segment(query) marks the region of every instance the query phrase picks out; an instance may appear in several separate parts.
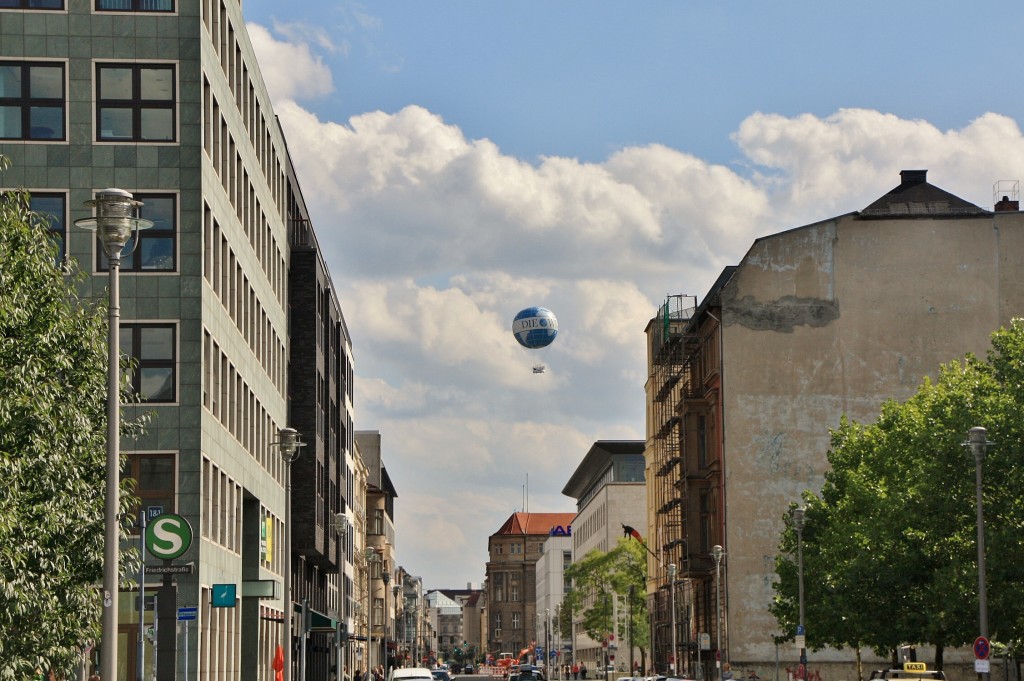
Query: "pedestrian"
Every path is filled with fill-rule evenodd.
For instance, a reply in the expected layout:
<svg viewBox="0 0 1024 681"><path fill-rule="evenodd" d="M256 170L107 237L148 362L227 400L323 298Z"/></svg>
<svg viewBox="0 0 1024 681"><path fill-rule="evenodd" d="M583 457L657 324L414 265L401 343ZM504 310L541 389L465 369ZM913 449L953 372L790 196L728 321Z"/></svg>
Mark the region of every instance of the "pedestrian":
<svg viewBox="0 0 1024 681"><path fill-rule="evenodd" d="M572 667L572 673L574 681L579 679L579 667L578 663L574 663Z"/></svg>
<svg viewBox="0 0 1024 681"><path fill-rule="evenodd" d="M582 679L586 679L587 677L587 668L585 662L583 662L580 666L580 678Z"/></svg>
<svg viewBox="0 0 1024 681"><path fill-rule="evenodd" d="M351 678L349 674L347 665L346 664L343 668L342 681L351 681Z"/></svg>
<svg viewBox="0 0 1024 681"><path fill-rule="evenodd" d="M731 665L728 661L723 664L722 681L731 681L733 678L733 673L731 670Z"/></svg>

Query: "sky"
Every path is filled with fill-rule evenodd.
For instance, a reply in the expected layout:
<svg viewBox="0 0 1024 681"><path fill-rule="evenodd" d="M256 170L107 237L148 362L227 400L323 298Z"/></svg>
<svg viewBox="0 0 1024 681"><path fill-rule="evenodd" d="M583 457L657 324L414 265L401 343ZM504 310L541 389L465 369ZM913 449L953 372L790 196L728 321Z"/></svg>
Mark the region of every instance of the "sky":
<svg viewBox="0 0 1024 681"><path fill-rule="evenodd" d="M575 501L560 492L596 440L645 438L646 325L669 294L691 295L699 303L724 266L737 264L758 237L861 209L898 184L902 169L927 169L929 182L991 210L995 184L1024 179L1021 47L1024 13L993 2L892 0L855 2L720 0L516 0L302 0L244 0L245 19L354 343L356 429L381 431L383 461L396 487L396 549L399 563L429 589L479 587L485 578L488 539L513 512L574 512ZM514 314L530 306L548 307L558 317L559 337L542 352L522 349L510 334Z"/></svg>

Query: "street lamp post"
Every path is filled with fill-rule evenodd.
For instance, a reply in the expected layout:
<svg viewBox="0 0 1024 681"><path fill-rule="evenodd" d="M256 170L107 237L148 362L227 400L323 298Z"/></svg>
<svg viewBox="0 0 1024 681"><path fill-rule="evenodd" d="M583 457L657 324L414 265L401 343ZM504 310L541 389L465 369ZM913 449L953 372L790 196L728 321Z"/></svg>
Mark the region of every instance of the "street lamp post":
<svg viewBox="0 0 1024 681"><path fill-rule="evenodd" d="M387 626L388 618L386 598L391 577L385 561L382 565L382 579L384 586L383 594L382 633L382 652L381 657L384 670L385 678L387 677L388 662L387 653L387 632L388 634Z"/></svg>
<svg viewBox="0 0 1024 681"><path fill-rule="evenodd" d="M715 544L712 548L712 554L715 564L716 617L716 644L717 656L716 667L718 671L719 678L721 678L722 666L724 660L721 638L722 626L721 603L720 574L720 567L723 554L723 547Z"/></svg>
<svg viewBox="0 0 1024 681"><path fill-rule="evenodd" d="M394 667L398 668L399 653L398 622L398 595L401 589L400 585L396 583L392 588L393 602L393 606L396 612L393 622L394 630L393 634L394 644L396 648L395 661Z"/></svg>
<svg viewBox="0 0 1024 681"><path fill-rule="evenodd" d="M550 619L550 609L545 607L544 630L545 635L544 648L544 665L545 673L550 679L551 677L548 663L552 658L551 654L549 625Z"/></svg>
<svg viewBox="0 0 1024 681"><path fill-rule="evenodd" d="M627 633L629 649L629 667L630 673L634 673L634 666L633 623L633 601L635 597L635 585L631 584L628 590L628 612Z"/></svg>
<svg viewBox="0 0 1024 681"><path fill-rule="evenodd" d="M793 523L797 533L798 573L798 596L799 618L797 636L805 637L804 614L804 589L802 543L802 535L805 519L805 509L797 506L792 513ZM800 659L799 678L806 678L806 668L807 660L805 638L803 643L800 647Z"/></svg>
<svg viewBox="0 0 1024 681"><path fill-rule="evenodd" d="M305 446L294 428L284 427L279 429L278 440L271 444L278 447L285 466L285 509L284 528L285 532L283 589L284 621L284 669L283 680L288 681L292 678L293 652L293 622L294 610L292 602L292 580L291 523L291 464L298 458L300 449Z"/></svg>
<svg viewBox="0 0 1024 681"><path fill-rule="evenodd" d="M676 657L677 645L675 595L675 580L677 572L677 567L675 563L668 564L670 597L671 623L671 648L669 660L670 666L670 671L674 673L676 670Z"/></svg>
<svg viewBox="0 0 1024 681"><path fill-rule="evenodd" d="M339 623L336 632L336 654L335 667L338 671L337 678L341 678L341 671L348 662L348 645L347 616L348 606L346 600L344 605L339 608ZM344 564L347 560L347 539L352 527L351 522L344 513L334 513L332 525L339 534L339 541L340 547L338 552L340 555L339 570L344 571ZM344 637L342 634L344 628Z"/></svg>
<svg viewBox="0 0 1024 681"><path fill-rule="evenodd" d="M96 231L109 265L107 421L107 434L104 529L102 636L101 676L106 679L116 679L117 658L119 570L118 566L120 541L118 515L119 511L120 460L119 441L120 419L120 395L119 344L120 322L119 299L119 275L122 251L134 234L133 251L138 241L137 235L139 230L151 227L153 223L138 216L138 210L142 203L133 199L132 194L120 189L112 188L98 191L94 200L88 201L85 205L96 209L95 217L75 220L76 227Z"/></svg>
<svg viewBox="0 0 1024 681"><path fill-rule="evenodd" d="M988 445L993 444L987 441L987 430L982 427L972 427L969 431L967 444L970 448L975 460L976 486L976 517L978 576L979 621L979 633L981 637L988 638L987 589L986 568L985 533L983 511L983 501L982 468ZM982 673L978 675L983 679L988 679L988 673Z"/></svg>

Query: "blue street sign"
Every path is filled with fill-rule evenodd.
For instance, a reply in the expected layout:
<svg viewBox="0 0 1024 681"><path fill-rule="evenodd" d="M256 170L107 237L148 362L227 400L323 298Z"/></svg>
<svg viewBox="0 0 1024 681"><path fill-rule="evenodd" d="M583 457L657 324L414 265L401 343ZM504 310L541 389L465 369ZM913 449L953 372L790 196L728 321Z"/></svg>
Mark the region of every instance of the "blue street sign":
<svg viewBox="0 0 1024 681"><path fill-rule="evenodd" d="M803 625L799 624L797 627L796 631L796 635L801 636L805 635L805 629Z"/></svg>
<svg viewBox="0 0 1024 681"><path fill-rule="evenodd" d="M197 619L198 609L197 607L179 607L177 610L177 621L193 621Z"/></svg>

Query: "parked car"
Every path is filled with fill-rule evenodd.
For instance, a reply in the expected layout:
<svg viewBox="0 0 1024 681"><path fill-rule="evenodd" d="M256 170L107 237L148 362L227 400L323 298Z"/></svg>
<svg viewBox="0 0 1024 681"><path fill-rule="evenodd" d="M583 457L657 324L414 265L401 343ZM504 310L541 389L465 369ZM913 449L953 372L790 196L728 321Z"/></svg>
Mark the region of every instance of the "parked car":
<svg viewBox="0 0 1024 681"><path fill-rule="evenodd" d="M411 667L407 668L401 668L393 670L392 674L391 681L434 681L431 670L423 667Z"/></svg>
<svg viewBox="0 0 1024 681"><path fill-rule="evenodd" d="M471 664L466 664L464 668L464 673L467 674L474 674L475 672L474 666Z"/></svg>
<svg viewBox="0 0 1024 681"><path fill-rule="evenodd" d="M431 670L433 681L452 681L452 677L447 669L438 668L438 669Z"/></svg>
<svg viewBox="0 0 1024 681"><path fill-rule="evenodd" d="M525 664L518 665L518 672L515 674L510 674L510 681L517 679L520 681L548 681L543 669L535 665Z"/></svg>

